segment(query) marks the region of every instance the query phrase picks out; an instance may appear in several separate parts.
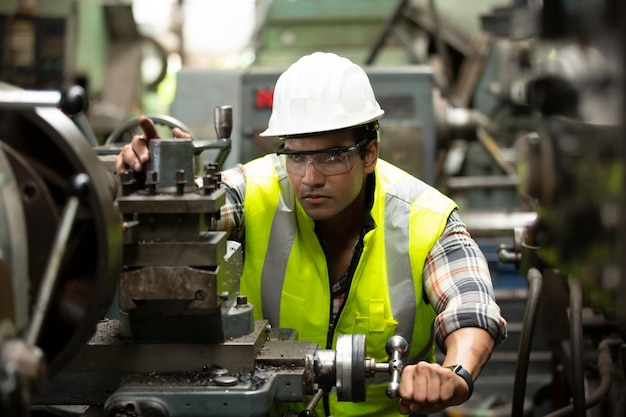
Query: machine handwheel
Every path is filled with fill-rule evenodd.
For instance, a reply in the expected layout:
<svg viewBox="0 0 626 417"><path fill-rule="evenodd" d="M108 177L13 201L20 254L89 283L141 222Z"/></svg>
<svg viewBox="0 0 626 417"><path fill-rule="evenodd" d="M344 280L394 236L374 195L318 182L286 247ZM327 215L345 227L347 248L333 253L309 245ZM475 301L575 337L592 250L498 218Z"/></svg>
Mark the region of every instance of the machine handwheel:
<svg viewBox="0 0 626 417"><path fill-rule="evenodd" d="M359 334L344 334L338 336L336 347L336 380L337 396L340 401L361 402L365 401L365 335Z"/></svg>
<svg viewBox="0 0 626 417"><path fill-rule="evenodd" d="M119 145L120 147L128 143L132 140L133 136L142 134L137 117L134 117L121 125L110 134L105 141L105 146L112 146ZM156 128L160 131L159 127L167 127L171 129L178 128L186 132L191 133L191 130L183 123L177 119L166 115L146 115L154 121ZM169 136L173 136L170 133Z"/></svg>
<svg viewBox="0 0 626 417"><path fill-rule="evenodd" d="M15 184L2 195L7 199L0 213L5 218L0 225L12 222L20 215L22 236L15 236L1 246L9 246L8 254L20 253L23 258L8 257L9 271L20 274L16 279L28 279L28 295L15 298L15 311L30 312L41 293L49 293L43 324L33 334L35 339L32 343L44 352L50 376L54 375L73 359L78 351L91 337L98 321L102 319L113 299L121 267L123 239L120 215L113 202L112 180L77 126L61 110L51 107L37 107L33 109L4 109L0 111L0 142L3 170L11 169ZM73 180L78 177L85 179L74 218L68 226L69 239L61 252L52 250L65 210L73 199ZM33 320L27 317L30 323L18 323L31 329ZM54 281L44 282L49 270ZM11 268L16 263L20 268Z"/></svg>

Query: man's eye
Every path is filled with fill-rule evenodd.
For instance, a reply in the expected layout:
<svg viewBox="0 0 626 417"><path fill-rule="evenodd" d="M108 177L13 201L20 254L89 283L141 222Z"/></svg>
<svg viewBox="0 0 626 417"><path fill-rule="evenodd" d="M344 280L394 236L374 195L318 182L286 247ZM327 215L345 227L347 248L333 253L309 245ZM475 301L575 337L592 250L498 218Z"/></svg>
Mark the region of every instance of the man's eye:
<svg viewBox="0 0 626 417"><path fill-rule="evenodd" d="M287 157L290 161L295 162L302 162L306 160L306 159L305 155L295 153L293 154L286 154Z"/></svg>
<svg viewBox="0 0 626 417"><path fill-rule="evenodd" d="M341 152L331 152L326 154L326 159L325 157L326 162L332 163L333 162L338 162L342 161L345 155L345 153Z"/></svg>

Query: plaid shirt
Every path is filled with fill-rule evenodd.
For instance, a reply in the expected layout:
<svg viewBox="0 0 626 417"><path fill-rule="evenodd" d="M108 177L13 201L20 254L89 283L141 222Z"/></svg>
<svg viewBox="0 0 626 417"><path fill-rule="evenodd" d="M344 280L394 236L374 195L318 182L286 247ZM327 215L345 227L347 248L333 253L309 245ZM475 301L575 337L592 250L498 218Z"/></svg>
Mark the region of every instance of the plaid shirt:
<svg viewBox="0 0 626 417"><path fill-rule="evenodd" d="M491 278L486 259L462 222L458 213L455 211L450 215L444 231L431 250L425 262L423 273L423 284L426 296L437 313L434 324L437 345L443 349L443 341L451 332L464 327L477 327L488 331L498 344L507 337L506 321L501 315L499 307L495 301ZM211 230L224 230L230 232L230 238L242 242L244 241L244 216L243 205L245 194L245 172L242 164L222 172L223 187L226 191L226 204L222 207L219 220L212 219ZM349 289L351 277L348 273L333 286L333 311L337 314ZM359 251L351 263L358 262Z"/></svg>

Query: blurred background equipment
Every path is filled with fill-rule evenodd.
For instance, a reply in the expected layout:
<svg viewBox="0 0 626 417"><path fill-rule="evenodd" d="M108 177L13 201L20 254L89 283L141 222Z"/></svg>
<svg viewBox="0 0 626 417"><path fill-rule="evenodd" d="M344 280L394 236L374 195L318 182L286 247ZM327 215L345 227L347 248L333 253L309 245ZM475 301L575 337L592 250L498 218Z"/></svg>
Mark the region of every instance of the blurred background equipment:
<svg viewBox="0 0 626 417"><path fill-rule="evenodd" d="M2 287L2 306L0 318L0 378L2 390L0 409L3 415L26 415L32 396L43 388L49 374L54 374L67 365L92 335L96 323L107 309L114 292L121 265L121 224L113 205L115 180L102 169L100 162L76 124L58 108L62 100L55 103L49 100L49 94L25 92L25 99L16 102L4 100L22 91L5 86L0 92L0 166L2 170L2 200L0 212L2 231L0 242L0 280ZM40 107L36 105L38 96L42 98Z"/></svg>
<svg viewBox="0 0 626 417"><path fill-rule="evenodd" d="M142 107L142 97L145 92L155 90L157 85L166 77L168 63L166 51L162 45L150 36L140 33L129 2L115 1L110 2L63 0L53 2L26 0L5 0L0 5L0 43L2 50L0 57L0 80L30 90L61 90L73 85L79 85L87 91L91 106L88 113L90 127L95 133L97 143L102 144L107 135ZM142 64L147 61L159 69L145 70Z"/></svg>

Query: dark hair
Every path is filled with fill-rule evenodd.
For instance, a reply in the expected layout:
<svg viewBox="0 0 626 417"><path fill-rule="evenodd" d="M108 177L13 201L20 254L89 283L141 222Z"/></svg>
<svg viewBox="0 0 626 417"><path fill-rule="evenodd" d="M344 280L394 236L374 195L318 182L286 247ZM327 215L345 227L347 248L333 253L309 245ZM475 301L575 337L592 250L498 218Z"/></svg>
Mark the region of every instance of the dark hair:
<svg viewBox="0 0 626 417"><path fill-rule="evenodd" d="M377 120L372 122L357 126L352 129L354 138L356 143L367 140L367 143L372 140L379 140L380 132L380 126ZM365 158L366 153L367 149L367 145L359 147L359 153L362 159Z"/></svg>

